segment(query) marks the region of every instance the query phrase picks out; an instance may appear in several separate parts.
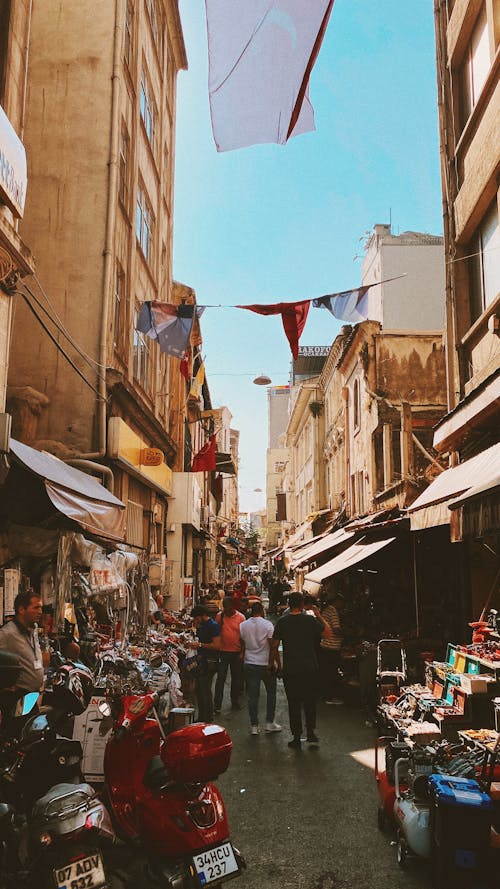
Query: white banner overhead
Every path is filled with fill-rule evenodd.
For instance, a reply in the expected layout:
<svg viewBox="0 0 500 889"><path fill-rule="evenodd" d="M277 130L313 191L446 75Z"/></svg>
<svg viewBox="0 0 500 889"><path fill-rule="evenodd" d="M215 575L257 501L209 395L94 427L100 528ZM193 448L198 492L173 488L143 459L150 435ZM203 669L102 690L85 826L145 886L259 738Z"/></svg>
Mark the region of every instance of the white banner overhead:
<svg viewBox="0 0 500 889"><path fill-rule="evenodd" d="M314 130L314 113L308 97L309 77L321 45L333 4L332 0L217 0L206 0L209 61L209 91L213 133L218 152L263 143L285 144L289 137Z"/></svg>

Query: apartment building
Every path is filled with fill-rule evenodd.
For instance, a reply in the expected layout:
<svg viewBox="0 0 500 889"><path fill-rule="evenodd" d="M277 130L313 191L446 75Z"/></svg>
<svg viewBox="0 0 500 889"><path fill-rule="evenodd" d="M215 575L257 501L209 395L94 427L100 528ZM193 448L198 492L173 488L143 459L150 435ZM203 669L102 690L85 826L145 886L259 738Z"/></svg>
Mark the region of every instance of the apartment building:
<svg viewBox="0 0 500 889"><path fill-rule="evenodd" d="M26 152L24 142L24 133L30 36L31 3L26 0L5 0L0 5L0 419L0 450L8 450L10 419L5 413L5 405L14 297L12 293L20 279L34 271L34 261L26 242L19 232L19 224L24 214L28 182Z"/></svg>
<svg viewBox="0 0 500 889"><path fill-rule="evenodd" d="M24 142L30 159L30 183L21 233L37 258L37 277L15 305L8 384L8 401L15 437L94 471L113 483L115 493L127 506L127 544L159 554L164 552L167 507L173 489L172 470L178 452L171 421L172 376L178 373L178 361L161 354L156 344L135 329L140 305L147 300L176 301L172 289L173 178L177 72L187 65L177 1L169 0L119 0L107 3L92 0L70 3L48 0L32 4L29 75L26 89Z"/></svg>

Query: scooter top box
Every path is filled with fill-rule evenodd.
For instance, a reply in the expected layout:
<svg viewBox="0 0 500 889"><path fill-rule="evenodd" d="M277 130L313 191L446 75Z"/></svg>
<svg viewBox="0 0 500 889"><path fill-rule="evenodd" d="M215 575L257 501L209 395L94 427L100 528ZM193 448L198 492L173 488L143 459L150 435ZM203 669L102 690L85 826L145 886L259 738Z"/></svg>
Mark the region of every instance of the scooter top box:
<svg viewBox="0 0 500 889"><path fill-rule="evenodd" d="M214 724L194 723L167 735L161 750L161 757L175 781L186 783L207 781L215 779L227 769L230 761L232 746L231 738L223 727Z"/></svg>

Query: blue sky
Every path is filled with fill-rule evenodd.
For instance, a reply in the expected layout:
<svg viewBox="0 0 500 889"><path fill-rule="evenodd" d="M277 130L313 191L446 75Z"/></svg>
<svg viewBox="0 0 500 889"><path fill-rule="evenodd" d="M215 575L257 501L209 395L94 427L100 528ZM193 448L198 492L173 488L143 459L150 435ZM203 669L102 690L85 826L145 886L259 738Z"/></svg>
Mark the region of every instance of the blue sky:
<svg viewBox="0 0 500 889"><path fill-rule="evenodd" d="M310 98L315 111L316 131L290 140L285 146L264 145L218 154L212 137L208 102L205 6L203 0L179 0L190 70L178 74L174 243L174 278L196 289L198 304L270 303L310 298L357 286L361 279L362 236L376 224L391 221L394 234L410 229L442 234L433 13L433 0L337 0L310 83ZM279 317L264 317L234 308L207 309L202 318L203 347L213 406L227 405L233 415L232 426L240 431L240 509L249 510L265 507L265 495L252 493L254 488L265 488L265 460L267 444L267 389L253 385L252 378L264 370L276 386L287 383L291 356ZM324 312L311 308L300 345L329 345L337 334L340 324Z"/></svg>

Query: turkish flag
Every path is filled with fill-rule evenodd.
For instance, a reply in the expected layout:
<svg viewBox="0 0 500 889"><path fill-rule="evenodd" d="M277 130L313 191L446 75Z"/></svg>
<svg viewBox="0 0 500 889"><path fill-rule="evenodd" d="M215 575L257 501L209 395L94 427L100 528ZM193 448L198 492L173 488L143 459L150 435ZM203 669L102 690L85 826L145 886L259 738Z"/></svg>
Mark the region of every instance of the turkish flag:
<svg viewBox="0 0 500 889"><path fill-rule="evenodd" d="M263 304L241 305L236 307L246 309L262 315L270 315L281 314L284 330L290 346L294 360L298 358L298 349L300 337L303 331L309 311L311 300L304 300L297 302L285 302L269 305Z"/></svg>
<svg viewBox="0 0 500 889"><path fill-rule="evenodd" d="M216 467L216 437L212 436L210 439L193 458L191 470L192 472L215 471Z"/></svg>

